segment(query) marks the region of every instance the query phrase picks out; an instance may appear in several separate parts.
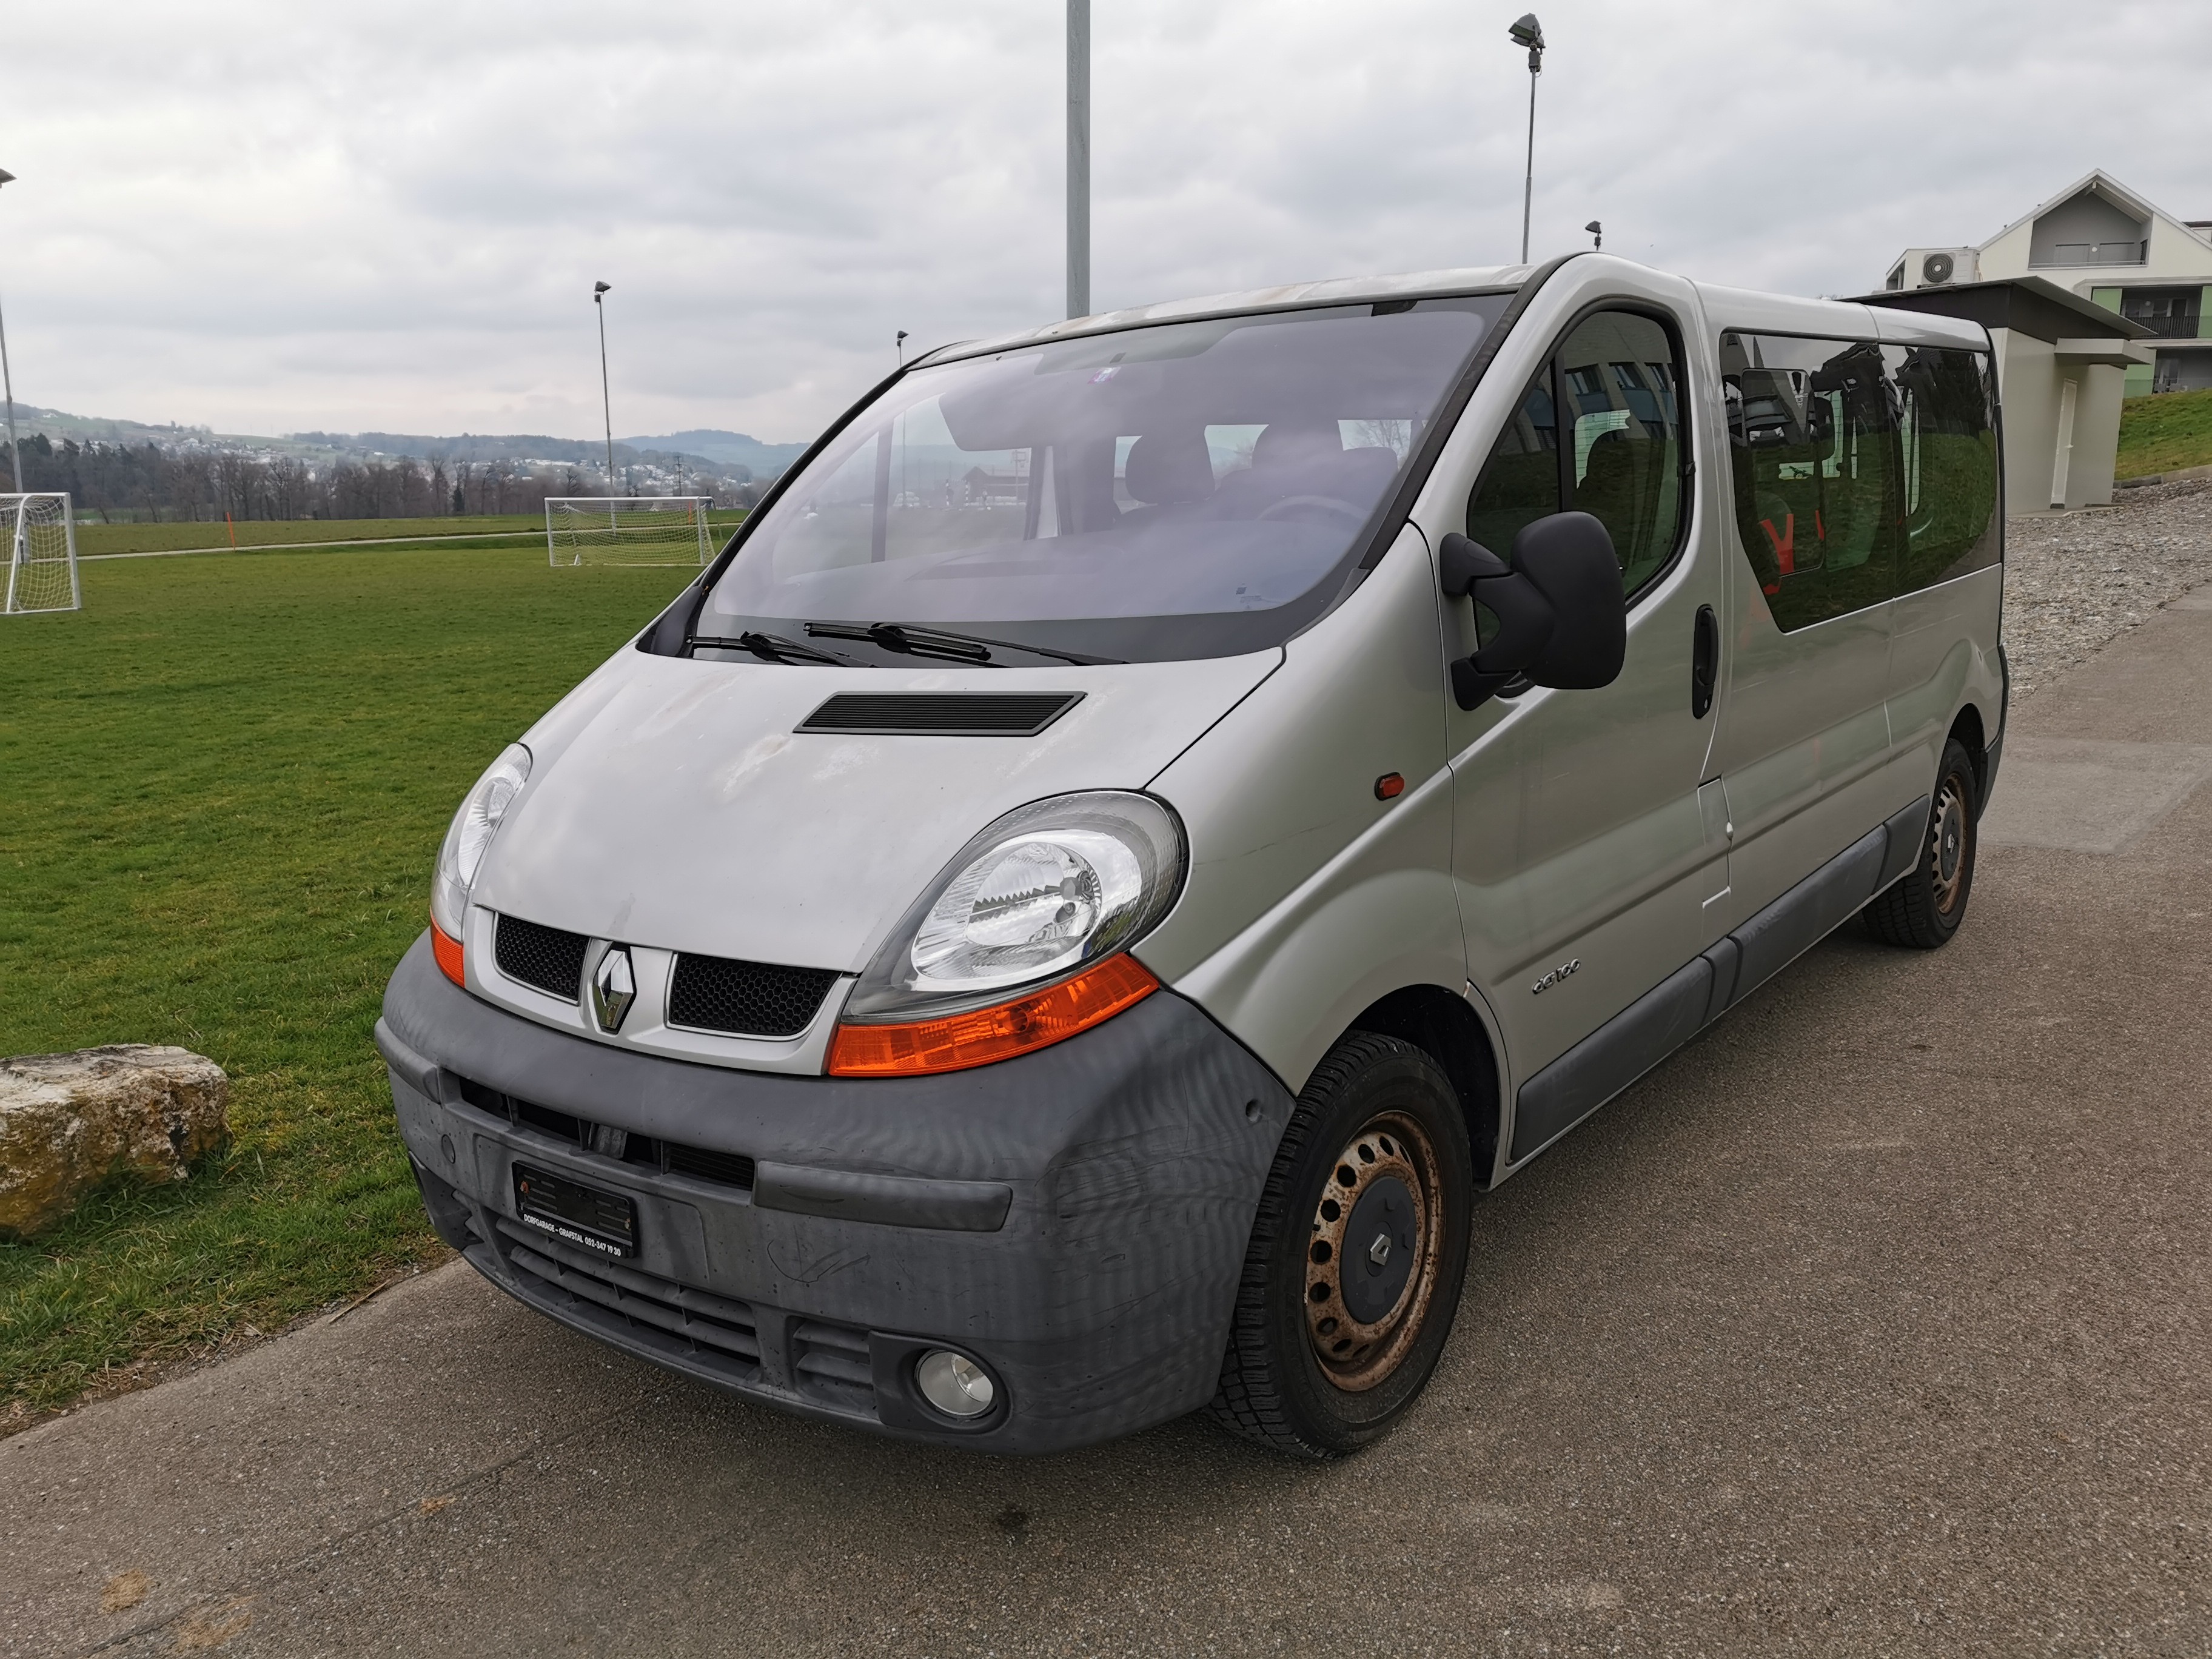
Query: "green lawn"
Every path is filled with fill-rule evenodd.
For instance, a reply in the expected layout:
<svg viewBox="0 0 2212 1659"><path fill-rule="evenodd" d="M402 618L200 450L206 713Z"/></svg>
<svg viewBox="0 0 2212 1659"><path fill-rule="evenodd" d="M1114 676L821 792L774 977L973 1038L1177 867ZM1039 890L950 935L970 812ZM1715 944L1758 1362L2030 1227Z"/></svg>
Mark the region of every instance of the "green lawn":
<svg viewBox="0 0 2212 1659"><path fill-rule="evenodd" d="M2122 405L2116 477L2123 479L2212 464L2212 390L2166 393L2126 399Z"/></svg>
<svg viewBox="0 0 2212 1659"><path fill-rule="evenodd" d="M79 554L88 556L199 548L221 549L357 540L465 536L478 540L497 537L502 545L544 547L545 520L543 514L339 520L260 520L234 524L100 524L93 514L80 508L77 528ZM741 509L717 509L709 514L714 543L717 547L745 516Z"/></svg>
<svg viewBox="0 0 2212 1659"><path fill-rule="evenodd" d="M408 1173L370 1035L388 971L425 923L431 860L459 795L505 744L654 613L686 579L684 569L548 569L541 541L533 548L436 547L114 561L83 566L84 611L0 621L0 1054L42 1052L125 1041L179 1043L214 1057L232 1076L234 1144L179 1186L107 1194L44 1239L0 1247L0 1426L75 1397L108 1366L200 1352L248 1323L266 1331L435 1248Z"/></svg>

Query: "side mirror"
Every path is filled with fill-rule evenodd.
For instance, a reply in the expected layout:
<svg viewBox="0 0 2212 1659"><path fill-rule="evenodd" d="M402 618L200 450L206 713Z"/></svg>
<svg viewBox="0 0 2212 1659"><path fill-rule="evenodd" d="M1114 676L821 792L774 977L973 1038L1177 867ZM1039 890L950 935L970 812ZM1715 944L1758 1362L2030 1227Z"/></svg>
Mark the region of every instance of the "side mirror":
<svg viewBox="0 0 2212 1659"><path fill-rule="evenodd" d="M1620 673L1626 650L1625 597L1617 556L1603 524L1588 514L1567 511L1538 520L1522 528L1512 544L1510 565L1467 537L1447 533L1438 547L1442 587L1449 597L1470 597L1498 617L1501 629L1487 647L1449 665L1455 698L1463 709L1473 709L1518 675L1535 684L1555 689L1595 689L1612 683Z"/></svg>

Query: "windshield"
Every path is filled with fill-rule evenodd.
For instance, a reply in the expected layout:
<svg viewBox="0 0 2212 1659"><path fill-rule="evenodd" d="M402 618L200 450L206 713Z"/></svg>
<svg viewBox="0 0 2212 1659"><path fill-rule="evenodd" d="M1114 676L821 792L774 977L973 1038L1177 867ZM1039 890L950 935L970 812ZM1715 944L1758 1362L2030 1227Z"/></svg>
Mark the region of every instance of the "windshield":
<svg viewBox="0 0 2212 1659"><path fill-rule="evenodd" d="M1493 295L1346 307L1161 325L1014 349L917 370L896 383L835 437L751 528L696 622L696 636L832 642L836 660L873 661L887 623L1059 647L1119 659L1218 654L1279 643L1334 594L1346 565L1508 295Z"/></svg>

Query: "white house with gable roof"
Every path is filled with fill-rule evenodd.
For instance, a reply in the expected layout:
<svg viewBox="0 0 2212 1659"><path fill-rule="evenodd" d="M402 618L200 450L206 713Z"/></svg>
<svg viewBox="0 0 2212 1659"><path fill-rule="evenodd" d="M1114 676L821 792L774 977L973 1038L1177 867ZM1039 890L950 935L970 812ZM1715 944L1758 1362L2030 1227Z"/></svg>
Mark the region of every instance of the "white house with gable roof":
<svg viewBox="0 0 2212 1659"><path fill-rule="evenodd" d="M2046 280L2146 328L2153 361L2126 370L2124 395L2212 388L2212 219L2184 220L2167 213L2100 169L2092 172L1978 246L1907 249L1888 272L1883 288L1891 292L2033 276Z"/></svg>

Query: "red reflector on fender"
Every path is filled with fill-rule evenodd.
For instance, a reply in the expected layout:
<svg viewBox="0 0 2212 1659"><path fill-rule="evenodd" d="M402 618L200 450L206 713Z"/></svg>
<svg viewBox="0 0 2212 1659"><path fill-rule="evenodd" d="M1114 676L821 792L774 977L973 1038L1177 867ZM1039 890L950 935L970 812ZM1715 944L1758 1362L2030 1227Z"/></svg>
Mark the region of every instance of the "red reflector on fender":
<svg viewBox="0 0 2212 1659"><path fill-rule="evenodd" d="M434 920L431 926L434 957L440 968L453 982L465 988L464 949L460 941L445 933Z"/></svg>
<svg viewBox="0 0 2212 1659"><path fill-rule="evenodd" d="M1112 1017L1159 988L1158 978L1131 957L1119 954L1060 984L994 1007L915 1023L838 1025L827 1067L831 1075L852 1077L915 1075L982 1066L1057 1042Z"/></svg>

